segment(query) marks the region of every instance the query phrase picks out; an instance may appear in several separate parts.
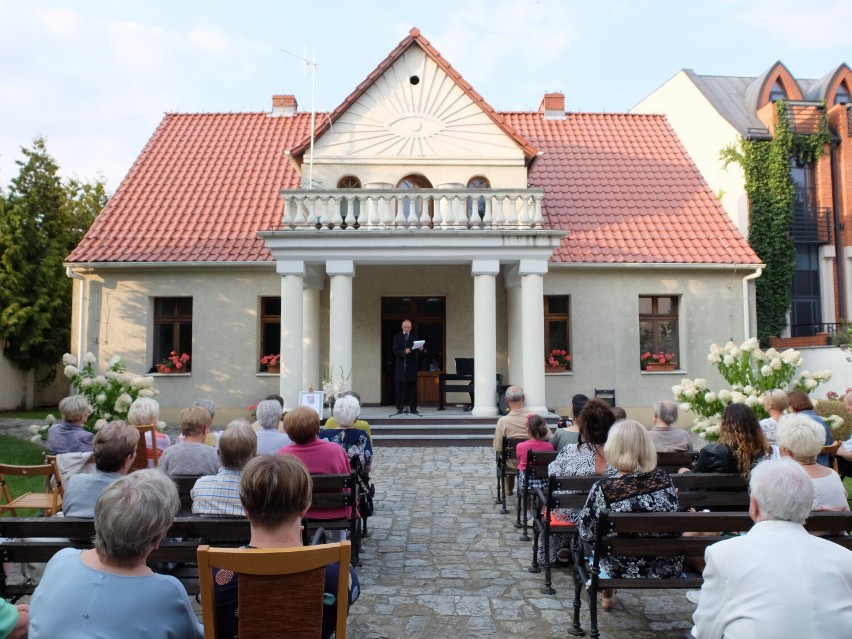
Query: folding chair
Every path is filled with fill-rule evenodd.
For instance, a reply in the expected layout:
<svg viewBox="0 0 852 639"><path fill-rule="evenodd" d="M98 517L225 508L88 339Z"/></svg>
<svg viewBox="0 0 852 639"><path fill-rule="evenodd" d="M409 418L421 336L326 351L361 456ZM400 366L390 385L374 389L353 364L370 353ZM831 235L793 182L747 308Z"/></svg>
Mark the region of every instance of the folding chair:
<svg viewBox="0 0 852 639"><path fill-rule="evenodd" d="M158 467L159 453L156 436L157 430L155 426L151 425L136 425L135 427L139 433L139 439L136 456L131 467L131 472L134 470L144 469L148 467L147 444L145 434L148 433L152 441L153 461L153 467Z"/></svg>
<svg viewBox="0 0 852 639"><path fill-rule="evenodd" d="M841 441L834 441L834 443L830 445L823 446L822 449L821 454L827 454L829 459L829 466L839 473L838 463L837 458L837 451L841 445Z"/></svg>
<svg viewBox="0 0 852 639"><path fill-rule="evenodd" d="M0 493L5 501L0 507L0 513L9 510L13 516L17 517L17 509L37 509L42 511L45 516L52 516L60 511L62 502L60 494L61 488L60 476L54 462L47 463L49 464L25 466L0 464ZM45 480L45 487L46 491L41 493L27 492L14 499L8 485L7 476L30 477L44 476ZM51 478L56 479L51 488Z"/></svg>
<svg viewBox="0 0 852 639"><path fill-rule="evenodd" d="M333 594L337 602L335 638L345 639L348 608L348 591L351 544L347 541L315 546L278 549L250 549L212 548L206 545L199 546L197 552L199 578L205 639L222 639L217 631L215 590L213 580L213 568L231 571L238 576L237 608L238 636L242 639L255 639L278 636L285 636L291 639L317 639L321 636L325 590L325 568L336 562L338 566L337 589Z"/></svg>

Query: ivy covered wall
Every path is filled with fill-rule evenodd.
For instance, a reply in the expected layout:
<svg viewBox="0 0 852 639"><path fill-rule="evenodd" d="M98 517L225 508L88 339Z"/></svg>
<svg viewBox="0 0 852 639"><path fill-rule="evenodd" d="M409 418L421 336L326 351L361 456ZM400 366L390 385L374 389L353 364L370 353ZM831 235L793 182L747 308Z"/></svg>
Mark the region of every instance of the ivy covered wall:
<svg viewBox="0 0 852 639"><path fill-rule="evenodd" d="M793 217L795 190L791 175L791 163L795 158L804 164L813 164L822 155L829 140L826 114L824 110L821 115L818 134L800 134L792 132L788 122L786 101L777 101L776 106L776 126L773 138L769 141L740 139L737 144L722 150L721 155L724 165L735 162L742 166L745 177L745 189L749 199L749 220L748 241L765 265L763 275L756 280L757 337L764 346L770 336L780 336L787 324L787 314L791 306L793 279L796 263L796 248L790 230Z"/></svg>

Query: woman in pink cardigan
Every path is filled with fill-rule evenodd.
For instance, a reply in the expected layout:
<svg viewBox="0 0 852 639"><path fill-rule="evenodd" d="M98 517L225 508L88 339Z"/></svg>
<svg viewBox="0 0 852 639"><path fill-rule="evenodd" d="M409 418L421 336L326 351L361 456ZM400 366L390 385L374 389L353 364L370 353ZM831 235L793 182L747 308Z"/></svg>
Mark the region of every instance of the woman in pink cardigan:
<svg viewBox="0 0 852 639"><path fill-rule="evenodd" d="M300 459L311 474L347 474L351 472L349 459L341 446L318 438L320 427L320 416L311 408L300 406L287 413L284 419L284 428L293 443L280 449L277 454L290 454ZM345 518L349 516L348 508L311 508L306 515L311 519L326 519Z"/></svg>

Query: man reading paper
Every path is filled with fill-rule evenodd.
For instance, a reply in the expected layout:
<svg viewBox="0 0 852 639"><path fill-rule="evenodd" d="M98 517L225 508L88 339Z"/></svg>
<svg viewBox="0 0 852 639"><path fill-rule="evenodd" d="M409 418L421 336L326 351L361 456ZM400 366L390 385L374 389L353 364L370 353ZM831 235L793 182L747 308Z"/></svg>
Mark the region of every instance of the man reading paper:
<svg viewBox="0 0 852 639"><path fill-rule="evenodd" d="M424 341L416 340L412 332L412 322L407 319L402 322L402 331L393 337L393 350L395 357L395 391L397 412L402 413L407 405L409 414L418 415L417 406L417 377L419 366L419 355L423 348Z"/></svg>

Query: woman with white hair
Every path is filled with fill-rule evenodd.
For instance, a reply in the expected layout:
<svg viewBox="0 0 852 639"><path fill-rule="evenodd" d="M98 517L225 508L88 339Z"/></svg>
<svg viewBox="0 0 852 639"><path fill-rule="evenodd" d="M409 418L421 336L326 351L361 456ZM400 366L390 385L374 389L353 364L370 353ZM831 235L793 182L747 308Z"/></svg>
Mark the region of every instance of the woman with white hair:
<svg viewBox="0 0 852 639"><path fill-rule="evenodd" d="M777 440L781 455L793 458L805 471L813 482L814 491L813 510L849 510L846 491L838 474L833 469L817 464L816 457L821 453L824 442L824 430L822 426L802 413L788 414L781 418L777 431Z"/></svg>
<svg viewBox="0 0 852 639"><path fill-rule="evenodd" d="M324 429L320 431L320 438L340 445L351 462L353 458L357 458L359 466L364 472L369 473L371 467L373 454L371 442L365 431L353 427L360 414L360 404L354 396L349 395L340 397L335 403L333 413L338 425L337 429Z"/></svg>
<svg viewBox="0 0 852 639"><path fill-rule="evenodd" d="M84 395L72 395L62 399L58 405L62 420L49 428L47 442L47 454L54 455L71 452L91 452L94 434L83 427L91 411L88 400Z"/></svg>
<svg viewBox="0 0 852 639"><path fill-rule="evenodd" d="M592 486L578 522L578 528L581 538L587 543L594 543L596 531L600 516L603 512L676 512L678 508L677 492L668 473L657 467L657 453L647 429L636 420L626 420L613 424L603 448L603 454L608 464L618 469L616 476L602 479ZM648 557L639 559L608 555L600 558L600 568L611 578L670 578L679 576L683 570L683 556L670 556ZM602 592L602 607L605 612L613 609L615 590L605 588Z"/></svg>
<svg viewBox="0 0 852 639"><path fill-rule="evenodd" d="M280 422L282 409L278 401L274 399L267 399L258 403L255 410L258 424L261 428L257 432L257 455L275 454L283 447L290 445L292 441L288 435L277 430Z"/></svg>
<svg viewBox="0 0 852 639"><path fill-rule="evenodd" d="M172 442L167 434L157 431L160 409L158 402L149 397L138 397L129 407L127 422L133 426L153 426L156 433L157 456L158 460L163 451L170 446ZM144 432L147 455L147 464L149 468L154 466L154 453L151 432Z"/></svg>
<svg viewBox="0 0 852 639"><path fill-rule="evenodd" d="M145 469L118 479L103 492L95 507L95 540L93 549L83 550L68 548L61 550L50 561L30 603L29 639L56 638L75 639L87 637L121 637L125 639L143 639L154 637L202 638L203 630L197 619L184 588L175 577L154 573L146 564L147 558L165 536L180 506L176 484L164 474L154 469Z"/></svg>

